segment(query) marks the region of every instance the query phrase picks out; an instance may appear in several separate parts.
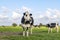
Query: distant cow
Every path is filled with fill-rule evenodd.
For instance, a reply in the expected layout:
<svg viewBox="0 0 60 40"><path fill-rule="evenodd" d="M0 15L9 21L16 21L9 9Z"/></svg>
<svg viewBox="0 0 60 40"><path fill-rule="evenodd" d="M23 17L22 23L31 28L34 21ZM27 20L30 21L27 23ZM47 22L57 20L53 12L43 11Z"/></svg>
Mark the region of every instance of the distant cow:
<svg viewBox="0 0 60 40"><path fill-rule="evenodd" d="M51 24L47 24L48 30L48 34L51 30L52 33L52 28L56 28L57 32L59 31L58 24L56 23L49 23Z"/></svg>
<svg viewBox="0 0 60 40"><path fill-rule="evenodd" d="M29 12L25 12L23 15L22 20L21 18L21 22L23 30L23 36L25 36L25 31L28 37L29 32L28 31L29 27L30 29L33 24L33 19L32 14L29 14ZM31 30L32 30L32 29L31 28ZM31 33L32 33L32 32L31 31Z"/></svg>

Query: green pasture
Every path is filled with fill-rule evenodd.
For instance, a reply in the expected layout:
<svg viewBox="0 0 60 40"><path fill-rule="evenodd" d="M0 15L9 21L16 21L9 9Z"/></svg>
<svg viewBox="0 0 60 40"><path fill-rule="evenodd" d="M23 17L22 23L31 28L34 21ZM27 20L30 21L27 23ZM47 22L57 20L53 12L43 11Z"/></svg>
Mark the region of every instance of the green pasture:
<svg viewBox="0 0 60 40"><path fill-rule="evenodd" d="M42 27L44 26L40 27L33 27L33 34L31 35L30 33L29 37L25 36L24 38L22 35L22 28L18 26L16 27L9 26L5 27L0 27L0 40L60 40L60 30L58 34L54 28L53 31L53 32L48 34L48 28L46 27ZM59 28L60 28L60 27L59 26Z"/></svg>

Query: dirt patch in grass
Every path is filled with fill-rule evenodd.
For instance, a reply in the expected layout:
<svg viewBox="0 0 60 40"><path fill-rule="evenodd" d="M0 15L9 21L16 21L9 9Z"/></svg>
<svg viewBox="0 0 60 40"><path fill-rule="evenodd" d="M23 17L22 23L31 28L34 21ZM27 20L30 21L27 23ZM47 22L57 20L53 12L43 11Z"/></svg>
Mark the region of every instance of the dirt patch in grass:
<svg viewBox="0 0 60 40"><path fill-rule="evenodd" d="M7 36L12 35L22 35L22 32L0 32L0 36L5 35Z"/></svg>

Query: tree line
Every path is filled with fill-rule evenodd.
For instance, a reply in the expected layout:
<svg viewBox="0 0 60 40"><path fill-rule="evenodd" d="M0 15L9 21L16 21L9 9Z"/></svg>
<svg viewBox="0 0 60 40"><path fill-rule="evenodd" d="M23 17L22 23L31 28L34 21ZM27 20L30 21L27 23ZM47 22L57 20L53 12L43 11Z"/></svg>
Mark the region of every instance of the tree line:
<svg viewBox="0 0 60 40"><path fill-rule="evenodd" d="M38 25L34 25L32 26L36 27L47 26L41 23ZM21 26L21 24L18 25L17 23L12 23L12 25L10 26L16 27L17 26ZM3 24L2 27L5 27Z"/></svg>

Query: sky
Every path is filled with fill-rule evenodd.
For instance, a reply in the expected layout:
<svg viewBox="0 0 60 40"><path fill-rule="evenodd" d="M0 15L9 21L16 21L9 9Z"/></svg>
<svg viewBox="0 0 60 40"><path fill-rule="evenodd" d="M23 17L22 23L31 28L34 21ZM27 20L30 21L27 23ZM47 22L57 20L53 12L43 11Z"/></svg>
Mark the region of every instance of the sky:
<svg viewBox="0 0 60 40"><path fill-rule="evenodd" d="M60 0L0 0L0 25L12 25L12 23L22 24L21 23L21 19L23 15L23 14L25 11L29 11L30 14L31 12L34 19L34 24L37 25L40 23L45 24L52 22L56 22L60 23Z"/></svg>

